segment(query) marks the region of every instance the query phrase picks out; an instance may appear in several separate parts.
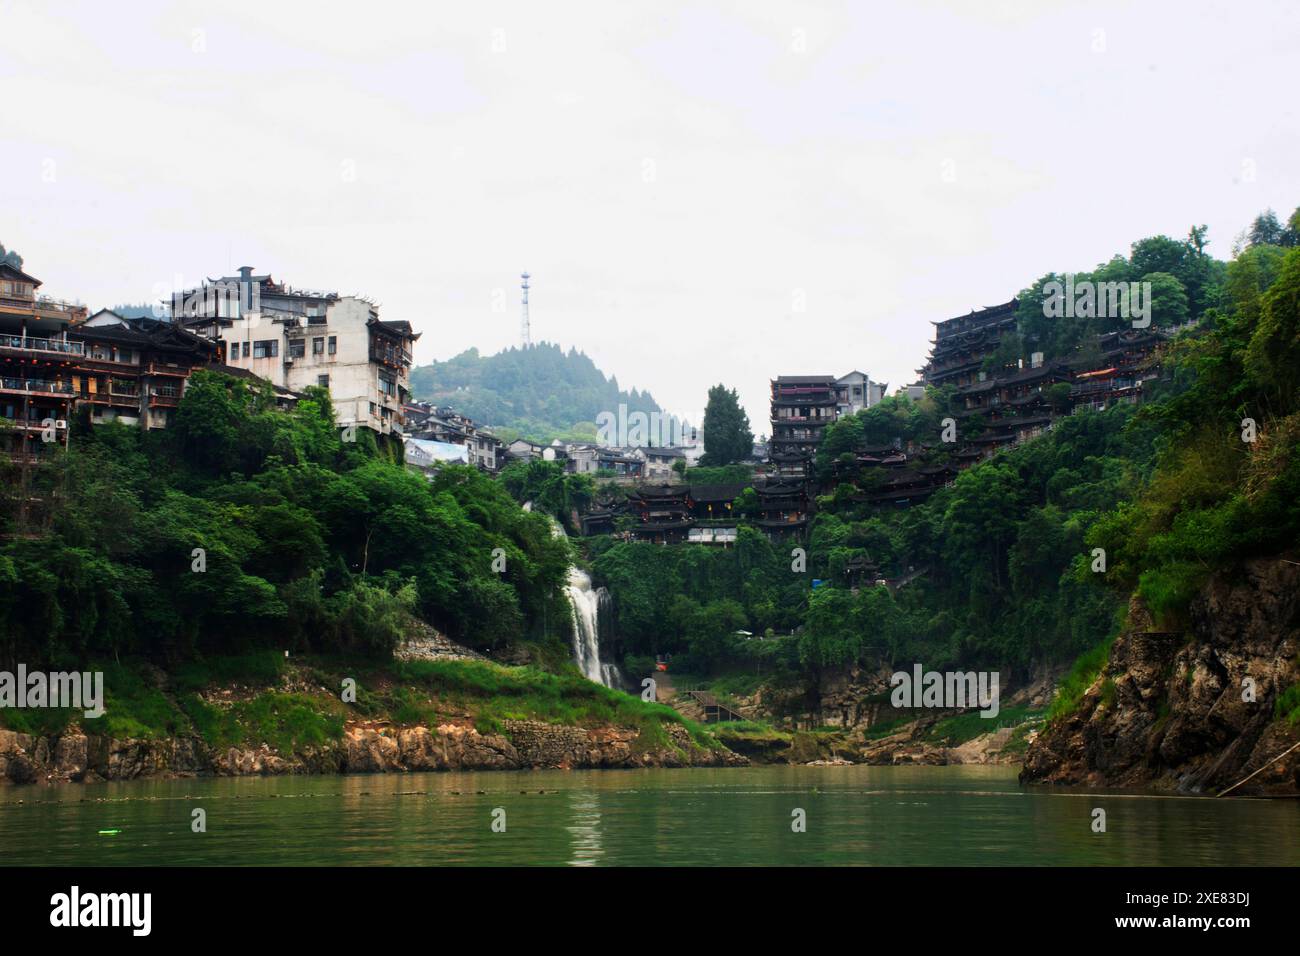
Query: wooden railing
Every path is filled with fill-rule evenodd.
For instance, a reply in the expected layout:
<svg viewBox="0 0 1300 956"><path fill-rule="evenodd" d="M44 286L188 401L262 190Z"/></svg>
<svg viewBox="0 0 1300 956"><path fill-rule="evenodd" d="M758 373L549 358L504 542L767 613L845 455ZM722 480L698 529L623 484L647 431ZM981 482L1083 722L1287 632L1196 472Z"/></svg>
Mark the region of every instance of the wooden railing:
<svg viewBox="0 0 1300 956"><path fill-rule="evenodd" d="M0 378L0 388L11 391L19 391L31 393L75 394L71 383L34 379Z"/></svg>
<svg viewBox="0 0 1300 956"><path fill-rule="evenodd" d="M67 354L84 355L84 344L79 342L33 337L25 337L5 335L0 335L0 348L4 348Z"/></svg>

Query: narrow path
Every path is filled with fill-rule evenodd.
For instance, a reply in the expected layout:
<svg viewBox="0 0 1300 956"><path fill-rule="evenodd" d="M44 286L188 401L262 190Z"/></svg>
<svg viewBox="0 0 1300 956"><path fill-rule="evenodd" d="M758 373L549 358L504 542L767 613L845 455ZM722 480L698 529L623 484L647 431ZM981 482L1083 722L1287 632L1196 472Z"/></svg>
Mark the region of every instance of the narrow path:
<svg viewBox="0 0 1300 956"><path fill-rule="evenodd" d="M655 672L654 676L657 702L672 706L672 701L677 693L670 674L665 672Z"/></svg>

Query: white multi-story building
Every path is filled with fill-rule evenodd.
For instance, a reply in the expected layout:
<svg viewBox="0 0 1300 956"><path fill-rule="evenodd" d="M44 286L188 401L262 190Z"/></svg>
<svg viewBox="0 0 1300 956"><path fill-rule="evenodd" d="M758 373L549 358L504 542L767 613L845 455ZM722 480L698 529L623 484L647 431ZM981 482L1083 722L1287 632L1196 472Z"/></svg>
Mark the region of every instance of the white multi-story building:
<svg viewBox="0 0 1300 956"><path fill-rule="evenodd" d="M403 437L405 430L404 404L409 397L409 375L414 341L419 337L405 321L381 321L376 305L363 298L293 289L265 275L254 275L251 267L242 267L238 276L215 279L178 297L172 311L189 329L203 332L221 344L226 363L296 392L316 385L328 388L339 426L362 426L380 434Z"/></svg>
<svg viewBox="0 0 1300 956"><path fill-rule="evenodd" d="M858 413L877 404L884 398L889 384L872 381L867 373L855 370L836 379L835 386L837 405L837 417L841 418Z"/></svg>

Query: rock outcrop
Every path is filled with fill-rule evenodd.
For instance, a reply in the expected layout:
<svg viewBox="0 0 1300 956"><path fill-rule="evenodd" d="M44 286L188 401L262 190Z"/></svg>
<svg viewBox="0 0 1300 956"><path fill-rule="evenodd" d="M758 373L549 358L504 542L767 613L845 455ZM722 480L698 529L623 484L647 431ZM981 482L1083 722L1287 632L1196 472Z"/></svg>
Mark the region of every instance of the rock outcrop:
<svg viewBox="0 0 1300 956"><path fill-rule="evenodd" d="M156 776L231 776L330 773L380 773L409 771L622 768L657 766L739 766L749 761L728 750L710 750L696 745L683 725L664 724L665 739L647 743L636 729L615 727L589 729L522 720L505 722L503 734L482 734L471 726L449 723L433 727L352 726L335 743L285 754L268 747L217 749L192 736L157 740L122 740L73 732L47 738L0 729L0 781L15 782L122 780Z"/></svg>
<svg viewBox="0 0 1300 956"><path fill-rule="evenodd" d="M1156 631L1144 607L1136 599L1131 603L1127 628L1116 639L1107 663L1075 712L1049 725L1029 749L1021 777L1022 781L1103 786L1148 786L1185 792L1220 792L1259 770L1235 795L1295 795L1300 793L1300 748L1274 761L1300 739L1300 727L1275 717L1275 700L1300 678L1300 564L1283 559L1249 561L1232 573L1216 574L1191 606L1189 630L1175 634ZM1245 691L1253 681L1254 701Z"/></svg>

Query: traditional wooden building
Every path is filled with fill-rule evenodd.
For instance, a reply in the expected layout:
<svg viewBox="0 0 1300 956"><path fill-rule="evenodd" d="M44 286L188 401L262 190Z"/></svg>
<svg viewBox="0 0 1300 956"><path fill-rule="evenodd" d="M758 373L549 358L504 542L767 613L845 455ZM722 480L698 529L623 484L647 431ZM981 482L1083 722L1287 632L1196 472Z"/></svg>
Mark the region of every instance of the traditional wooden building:
<svg viewBox="0 0 1300 956"><path fill-rule="evenodd" d="M86 308L38 294L42 282L21 270L21 260L11 256L0 260L0 426L0 451L10 459L39 461L53 445L68 445L68 424L76 395L76 368L85 346L69 338L68 331L86 318Z"/></svg>
<svg viewBox="0 0 1300 956"><path fill-rule="evenodd" d="M641 485L628 498L629 513L638 520L631 528L631 534L638 539L663 544L683 542L694 522L690 512L689 491L685 485Z"/></svg>
<svg viewBox="0 0 1300 956"><path fill-rule="evenodd" d="M1097 341L1097 356L1077 359L1071 363L1074 372L1071 393L1073 408L1091 407L1100 410L1118 402L1135 403L1141 401L1144 385L1158 377L1157 352L1165 338L1159 331L1126 329L1101 335Z"/></svg>
<svg viewBox="0 0 1300 956"><path fill-rule="evenodd" d="M949 383L959 387L975 384L986 358L996 350L1003 336L1015 331L1018 300L1013 299L1008 302L947 320L932 323L935 327L935 339L926 366L917 371L927 385L941 386Z"/></svg>
<svg viewBox="0 0 1300 956"><path fill-rule="evenodd" d="M845 583L850 587L855 589L862 586L872 586L880 577L879 565L866 554L854 554L845 564L843 571Z"/></svg>
<svg viewBox="0 0 1300 956"><path fill-rule="evenodd" d="M950 480L943 469L923 471L919 468L909 466L883 472L879 481L855 496L856 500L863 501L875 505L910 506L928 499L936 489Z"/></svg>
<svg viewBox="0 0 1300 956"><path fill-rule="evenodd" d="M598 494L579 519L583 536L613 534L616 530L616 519L627 512L626 501L607 494Z"/></svg>
<svg viewBox="0 0 1300 956"><path fill-rule="evenodd" d="M728 522L734 523L733 506L735 499L748 487L748 483L728 483L726 484L694 484L689 487L688 496L688 508L692 517L699 521Z"/></svg>
<svg viewBox="0 0 1300 956"><path fill-rule="evenodd" d="M760 515L755 523L772 537L778 539L794 534L802 534L808 525L812 510L812 504L806 482L797 481L771 480L755 488L759 501Z"/></svg>
<svg viewBox="0 0 1300 956"><path fill-rule="evenodd" d="M836 378L828 375L782 376L770 381L771 431L769 453L780 475L787 477L804 477L811 473L810 465L827 426L837 419L839 403Z"/></svg>
<svg viewBox="0 0 1300 956"><path fill-rule="evenodd" d="M190 375L195 368L210 367L219 359L219 349L215 342L166 320L151 318L124 319L111 312L99 312L92 323L76 327L68 333L68 339L82 343L83 349L74 366L77 403L89 407L90 422L99 423L116 420L150 429L167 427L180 403Z"/></svg>

